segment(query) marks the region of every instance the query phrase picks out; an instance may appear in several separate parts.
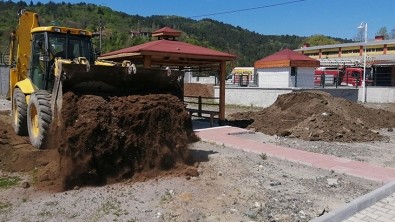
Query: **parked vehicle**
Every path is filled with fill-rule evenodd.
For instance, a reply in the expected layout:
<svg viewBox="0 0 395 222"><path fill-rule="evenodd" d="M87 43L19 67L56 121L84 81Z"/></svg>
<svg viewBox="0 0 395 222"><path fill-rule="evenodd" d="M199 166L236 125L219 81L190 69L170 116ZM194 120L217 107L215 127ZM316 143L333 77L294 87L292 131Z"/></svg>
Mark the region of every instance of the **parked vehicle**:
<svg viewBox="0 0 395 222"><path fill-rule="evenodd" d="M363 68L357 67L346 67L338 68L324 67L320 67L315 70L314 81L315 85L319 85L324 86L322 85L332 86L336 85L351 86L358 86L358 87L362 86L362 82L364 72ZM365 82L366 85L372 85L373 82L371 78L371 69L366 67Z"/></svg>
<svg viewBox="0 0 395 222"><path fill-rule="evenodd" d="M314 85L326 86L337 86L337 85L358 87L362 86L363 82L363 77L364 73L363 66L364 66L362 61L358 59L320 59L320 63L321 67L319 67L315 70L314 81ZM366 85L372 85L373 83L372 79L373 75L372 70L372 57L369 57L367 61L366 66L365 81Z"/></svg>
<svg viewBox="0 0 395 222"><path fill-rule="evenodd" d="M231 84L241 86L247 86L251 83L254 82L254 67L235 67L229 75L227 76L226 81L227 84Z"/></svg>

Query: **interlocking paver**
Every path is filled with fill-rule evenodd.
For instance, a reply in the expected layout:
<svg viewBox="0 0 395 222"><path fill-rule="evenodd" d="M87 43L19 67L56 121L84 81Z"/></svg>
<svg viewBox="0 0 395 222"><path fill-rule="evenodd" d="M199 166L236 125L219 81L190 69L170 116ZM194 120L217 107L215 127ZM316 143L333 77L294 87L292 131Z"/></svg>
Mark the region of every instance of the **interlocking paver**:
<svg viewBox="0 0 395 222"><path fill-rule="evenodd" d="M217 127L219 128L199 131L197 133L201 138L202 140L219 144L224 144L230 147L243 150L249 152L262 153L282 159L324 169L333 170L337 172L385 183L395 180L395 169L382 167L333 156L320 154L278 146L271 144L266 144L251 140L244 140L239 137L234 137L231 133L247 131L243 129L232 127ZM348 222L395 222L395 194L394 194L377 202L371 206L357 213L351 217L343 221Z"/></svg>
<svg viewBox="0 0 395 222"><path fill-rule="evenodd" d="M357 220L364 222L376 221L381 222L394 222L395 220L395 208L393 204L395 204L395 194L392 194L392 195L379 201L370 207L363 210L359 212L353 216L344 221L346 222L350 222L359 221Z"/></svg>

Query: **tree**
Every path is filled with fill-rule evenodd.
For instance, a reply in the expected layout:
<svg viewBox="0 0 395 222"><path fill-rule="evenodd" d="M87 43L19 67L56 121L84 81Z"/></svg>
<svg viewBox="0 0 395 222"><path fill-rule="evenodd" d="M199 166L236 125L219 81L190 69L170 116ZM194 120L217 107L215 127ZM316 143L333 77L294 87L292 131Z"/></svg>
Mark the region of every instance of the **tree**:
<svg viewBox="0 0 395 222"><path fill-rule="evenodd" d="M390 35L390 39L395 39L395 28L393 29L391 29Z"/></svg>
<svg viewBox="0 0 395 222"><path fill-rule="evenodd" d="M18 7L22 8L27 7L27 6L26 2L22 1L18 1L17 4Z"/></svg>
<svg viewBox="0 0 395 222"><path fill-rule="evenodd" d="M311 36L304 41L309 44L311 45L309 46L313 46L326 45L336 44L340 43L340 42L326 36L320 34L316 34Z"/></svg>
<svg viewBox="0 0 395 222"><path fill-rule="evenodd" d="M356 42L363 42L364 40L364 29L358 29L358 31L356 35L354 36L353 41Z"/></svg>
<svg viewBox="0 0 395 222"><path fill-rule="evenodd" d="M389 39L389 35L386 27L381 27L378 32L377 31L375 35L378 36L383 36L385 40L386 39Z"/></svg>

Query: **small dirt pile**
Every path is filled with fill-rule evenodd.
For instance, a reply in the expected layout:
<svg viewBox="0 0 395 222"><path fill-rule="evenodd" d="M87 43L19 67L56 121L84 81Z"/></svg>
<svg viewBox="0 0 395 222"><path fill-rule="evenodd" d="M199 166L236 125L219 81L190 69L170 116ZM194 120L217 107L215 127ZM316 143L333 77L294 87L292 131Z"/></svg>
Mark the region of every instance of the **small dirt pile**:
<svg viewBox="0 0 395 222"><path fill-rule="evenodd" d="M288 136L309 140L337 141L346 142L356 142L380 140L384 138L374 130L387 127L390 131L395 125L395 114L384 110L368 108L356 103L340 98L333 97L327 93L316 91L298 92L280 95L274 104L269 107L257 112L232 113L229 123L235 122L248 123L248 128L253 128L258 131L271 135Z"/></svg>
<svg viewBox="0 0 395 222"><path fill-rule="evenodd" d="M186 96L197 97L201 96L202 97L214 97L214 85L207 84L193 83L185 83L184 86L184 95Z"/></svg>
<svg viewBox="0 0 395 222"><path fill-rule="evenodd" d="M4 170L10 172L31 171L38 168L47 166L52 159L57 156L57 152L51 151L44 151L36 149L30 144L28 137L22 137L16 135L14 129L12 128L9 114L0 114L0 170Z"/></svg>
<svg viewBox="0 0 395 222"><path fill-rule="evenodd" d="M60 171L64 176L63 185L64 189L71 189L75 186L88 185L100 185L112 180L131 177L137 173L149 172L153 174L158 171L172 168L189 161L188 144L198 139L193 132L190 117L183 104L176 96L163 94L141 95L134 95L117 97L90 95L79 95L68 91L63 97L63 104L61 116L51 126L51 141L47 144L56 144L60 155Z"/></svg>

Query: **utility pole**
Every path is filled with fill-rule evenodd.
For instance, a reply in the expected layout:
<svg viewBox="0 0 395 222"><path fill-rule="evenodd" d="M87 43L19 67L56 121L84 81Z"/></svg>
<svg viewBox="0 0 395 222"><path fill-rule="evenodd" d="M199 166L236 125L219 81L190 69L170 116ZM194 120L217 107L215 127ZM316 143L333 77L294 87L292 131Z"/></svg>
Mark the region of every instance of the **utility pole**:
<svg viewBox="0 0 395 222"><path fill-rule="evenodd" d="M365 103L366 101L366 61L367 53L366 55L367 41L368 36L367 32L368 24L362 22L358 28L359 29L364 30L364 44L363 63L363 78L362 83L363 91L362 95L363 94L362 102Z"/></svg>

